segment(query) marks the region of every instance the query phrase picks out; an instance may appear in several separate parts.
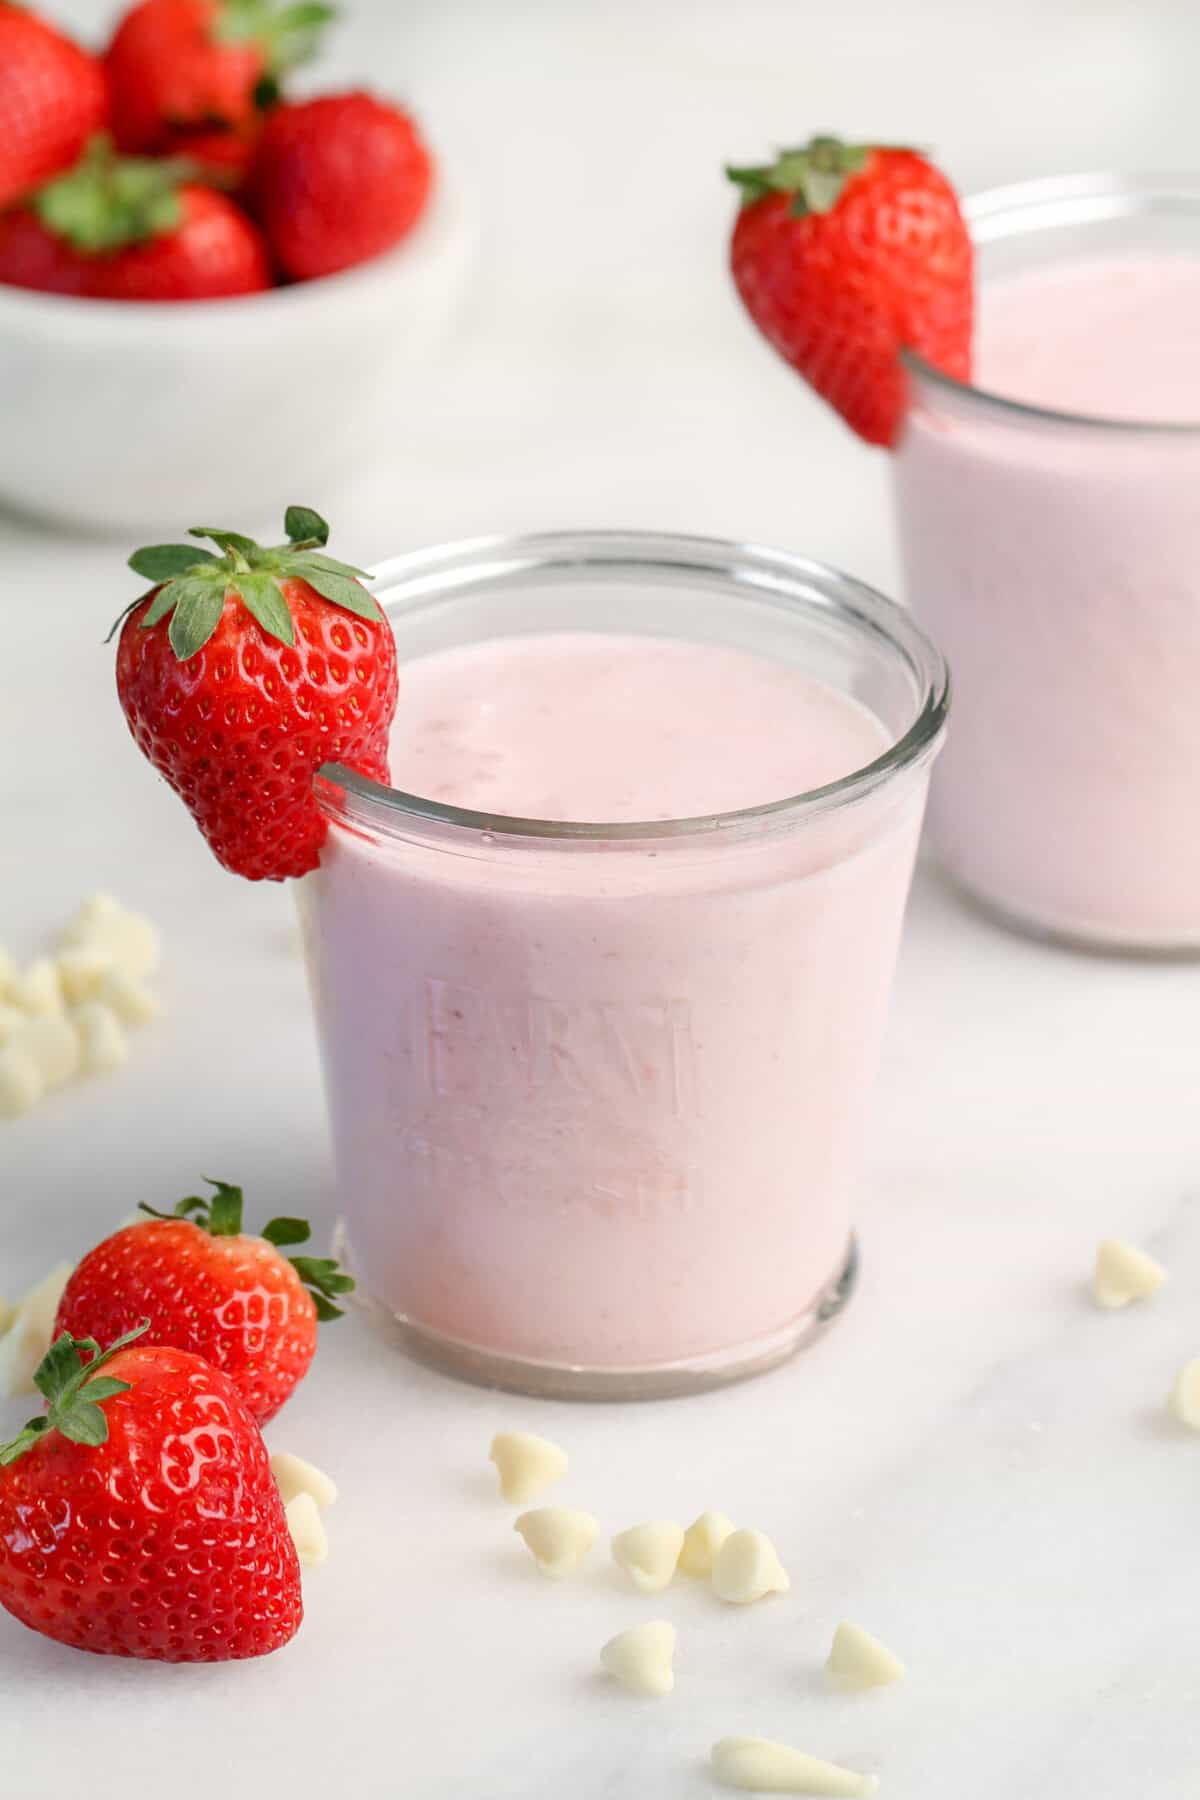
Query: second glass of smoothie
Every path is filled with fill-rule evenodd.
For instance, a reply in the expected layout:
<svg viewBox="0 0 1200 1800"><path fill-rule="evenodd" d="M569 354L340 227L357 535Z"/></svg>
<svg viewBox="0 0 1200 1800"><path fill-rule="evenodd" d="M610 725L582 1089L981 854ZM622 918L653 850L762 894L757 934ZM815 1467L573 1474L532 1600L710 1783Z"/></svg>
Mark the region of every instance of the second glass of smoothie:
<svg viewBox="0 0 1200 1800"><path fill-rule="evenodd" d="M474 1378L539 1393L622 1398L690 1391L771 1365L807 1340L841 1305L854 1275L851 1212L869 1098L931 764L943 732L948 689L942 661L907 614L856 582L792 556L697 539L602 533L484 541L406 557L382 572L377 589L395 628L401 673L390 790L332 768L317 783L330 828L320 869L301 886L301 903L350 1259L370 1300L412 1351Z"/></svg>
<svg viewBox="0 0 1200 1800"><path fill-rule="evenodd" d="M1038 932L1097 947L1161 952L1200 951L1200 703L1200 181L1097 176L1027 184L982 196L968 206L980 273L976 386L964 386L913 359L913 411L893 469L908 598L948 655L956 686L955 730L932 787L930 826L935 849L952 877L1007 919Z"/></svg>

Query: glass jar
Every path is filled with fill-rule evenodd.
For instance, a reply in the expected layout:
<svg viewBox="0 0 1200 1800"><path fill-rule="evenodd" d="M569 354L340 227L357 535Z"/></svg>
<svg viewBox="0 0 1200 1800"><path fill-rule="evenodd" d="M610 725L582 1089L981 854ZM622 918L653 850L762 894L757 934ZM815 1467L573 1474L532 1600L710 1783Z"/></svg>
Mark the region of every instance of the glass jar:
<svg viewBox="0 0 1200 1800"><path fill-rule="evenodd" d="M715 541L637 533L567 533L472 542L400 557L374 583L395 630L404 700L404 664L449 646L552 630L617 632L727 646L795 665L869 710L887 731L877 758L824 788L736 812L645 824L568 823L488 816L387 789L338 767L323 770L316 788L329 828L320 868L300 886L300 901L332 1126L347 1255L375 1312L413 1353L468 1377L534 1394L631 1398L696 1390L772 1365L810 1338L842 1306L854 1273L851 1208L867 1107L932 760L943 736L948 684L943 661L904 611L853 580L792 555Z"/></svg>
<svg viewBox="0 0 1200 1800"><path fill-rule="evenodd" d="M1044 935L1111 950L1193 952L1200 948L1200 833L1196 825L1200 747L1200 425L1125 423L1048 411L959 383L910 356L913 409L892 470L908 599L942 646L955 673L956 711L954 738L932 784L929 831L935 850L951 877L1009 921ZM982 293L998 278L1090 258L1200 256L1200 178L1160 179L1099 175L1028 183L982 195L968 204Z"/></svg>

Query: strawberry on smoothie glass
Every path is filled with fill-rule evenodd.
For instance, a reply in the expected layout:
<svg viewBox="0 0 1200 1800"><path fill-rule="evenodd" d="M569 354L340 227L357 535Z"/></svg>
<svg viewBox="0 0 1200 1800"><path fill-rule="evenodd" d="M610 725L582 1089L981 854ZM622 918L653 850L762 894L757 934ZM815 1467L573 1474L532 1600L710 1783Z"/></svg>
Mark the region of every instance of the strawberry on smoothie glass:
<svg viewBox="0 0 1200 1800"><path fill-rule="evenodd" d="M1160 179L1100 175L1025 183L983 195L966 207L977 251L979 315L973 386L908 356L913 410L894 461L895 493L908 594L951 661L957 696L955 731L933 785L929 822L936 851L952 877L1007 920L1042 934L1111 950L1200 951L1200 361L1200 176Z"/></svg>
<svg viewBox="0 0 1200 1800"><path fill-rule="evenodd" d="M715 541L644 534L559 534L456 545L399 558L374 584L396 633L401 699L391 743L392 787L331 766L317 780L328 829L319 867L298 889L333 1128L339 1195L351 1263L378 1312L412 1352L474 1379L536 1393L627 1398L691 1391L766 1368L804 1343L840 1309L853 1280L852 1206L867 1105L931 764L942 740L947 704L946 666L908 614L857 582L795 556Z"/></svg>

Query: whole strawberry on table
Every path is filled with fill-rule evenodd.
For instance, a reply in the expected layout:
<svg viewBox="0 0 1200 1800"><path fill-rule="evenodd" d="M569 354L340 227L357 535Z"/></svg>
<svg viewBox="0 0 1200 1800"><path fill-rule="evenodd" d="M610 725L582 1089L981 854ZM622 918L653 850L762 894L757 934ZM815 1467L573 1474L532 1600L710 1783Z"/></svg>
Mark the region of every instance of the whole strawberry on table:
<svg viewBox="0 0 1200 1800"><path fill-rule="evenodd" d="M144 1342L144 1323L102 1349L97 1340L62 1334L50 1347L34 1378L48 1408L0 1450L0 1605L31 1629L69 1646L102 1654L177 1662L208 1662L261 1656L284 1646L301 1626L303 1607L298 1559L259 1428L230 1378L190 1351Z"/></svg>
<svg viewBox="0 0 1200 1800"><path fill-rule="evenodd" d="M112 1341L145 1319L148 1329L147 1343L193 1352L228 1377L260 1426L276 1414L309 1369L317 1347L318 1323L342 1316L336 1300L356 1285L330 1258L281 1255L283 1249L306 1243L311 1234L306 1221L288 1217L273 1219L257 1237L243 1232L243 1195L239 1187L216 1180L212 1197L189 1196L168 1215L142 1204L147 1220L123 1228L87 1254L71 1275L59 1304L54 1331Z"/></svg>
<svg viewBox="0 0 1200 1800"><path fill-rule="evenodd" d="M731 272L742 301L766 340L839 412L856 433L873 444L892 448L901 433L909 395L901 353L907 349L959 381L970 378L973 313L973 248L954 188L928 158L911 148L845 142L823 135L767 164L726 168L743 197L730 243Z"/></svg>
<svg viewBox="0 0 1200 1800"><path fill-rule="evenodd" d="M11 0L0 0L0 283L90 299L123 300L219 299L258 292L280 281L305 281L346 270L388 252L408 236L426 211L435 176L432 158L409 111L360 89L291 103L284 88L293 68L315 55L333 7L311 0L141 0L121 17L103 62Z"/></svg>

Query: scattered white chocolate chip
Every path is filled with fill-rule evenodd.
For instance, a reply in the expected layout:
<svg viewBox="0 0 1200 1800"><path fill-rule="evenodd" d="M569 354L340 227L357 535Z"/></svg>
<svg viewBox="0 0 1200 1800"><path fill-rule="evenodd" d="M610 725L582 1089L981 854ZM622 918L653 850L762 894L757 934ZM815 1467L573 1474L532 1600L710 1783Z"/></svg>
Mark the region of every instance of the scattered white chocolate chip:
<svg viewBox="0 0 1200 1800"><path fill-rule="evenodd" d="M651 1593L665 1589L674 1577L684 1542L684 1529L674 1521L656 1520L637 1525L618 1534L612 1540L612 1558L629 1576L633 1584L640 1592Z"/></svg>
<svg viewBox="0 0 1200 1800"><path fill-rule="evenodd" d="M673 1657L676 1641L675 1627L668 1622L655 1620L627 1629L611 1639L600 1649L601 1666L630 1692L647 1697L661 1697L670 1693L674 1686Z"/></svg>
<svg viewBox="0 0 1200 1800"><path fill-rule="evenodd" d="M17 1303L9 1327L0 1341L0 1396L12 1398L36 1392L34 1373L49 1347L59 1302L72 1272L71 1265L65 1263L56 1266Z"/></svg>
<svg viewBox="0 0 1200 1800"><path fill-rule="evenodd" d="M95 996L111 1009L124 1024L135 1027L149 1022L159 1016L162 1004L141 978L131 975L117 965L104 978Z"/></svg>
<svg viewBox="0 0 1200 1800"><path fill-rule="evenodd" d="M1181 1368L1175 1379L1168 1400L1168 1408L1173 1417L1182 1424L1194 1430L1200 1430L1200 1357L1190 1361Z"/></svg>
<svg viewBox="0 0 1200 1800"><path fill-rule="evenodd" d="M567 1454L556 1444L535 1434L524 1432L503 1432L494 1436L488 1456L498 1470L501 1495L506 1502L521 1504L540 1495L564 1476L568 1465Z"/></svg>
<svg viewBox="0 0 1200 1800"><path fill-rule="evenodd" d="M323 1563L328 1555L328 1539L318 1506L313 1496L307 1492L299 1492L285 1506L285 1518L302 1568L313 1568Z"/></svg>
<svg viewBox="0 0 1200 1800"><path fill-rule="evenodd" d="M276 1453L270 1457L270 1467L286 1507L298 1494L309 1494L320 1512L333 1505L337 1498L337 1488L332 1479L316 1466L297 1456L287 1453Z"/></svg>
<svg viewBox="0 0 1200 1800"><path fill-rule="evenodd" d="M712 1582L714 1590L723 1601L736 1604L752 1603L772 1593L787 1591L790 1585L788 1576L770 1539L756 1530L743 1529L732 1532L722 1544L713 1563Z"/></svg>
<svg viewBox="0 0 1200 1800"><path fill-rule="evenodd" d="M154 972L160 962L161 944L158 931L148 919L124 907L109 895L98 894L85 901L62 934L62 945L69 949L81 946L107 951L117 969L135 979L140 979Z"/></svg>
<svg viewBox="0 0 1200 1800"><path fill-rule="evenodd" d="M64 996L69 1005L76 1006L94 997L98 992L106 975L115 967L115 960L110 950L98 945L84 943L61 950L56 960L59 978Z"/></svg>
<svg viewBox="0 0 1200 1800"><path fill-rule="evenodd" d="M878 1779L810 1756L789 1746L756 1737L728 1737L714 1745L711 1756L714 1775L723 1785L743 1791L837 1797L841 1800L864 1800L878 1791Z"/></svg>
<svg viewBox="0 0 1200 1800"><path fill-rule="evenodd" d="M0 1047L8 1042L16 1031L27 1021L28 1014L23 1010L9 1004L0 998Z"/></svg>
<svg viewBox="0 0 1200 1800"><path fill-rule="evenodd" d="M11 1045L0 1047L0 1118L16 1118L30 1111L42 1097L45 1091L45 1082L37 1062L26 1052Z"/></svg>
<svg viewBox="0 0 1200 1800"><path fill-rule="evenodd" d="M79 1039L71 1022L64 1016L52 1013L31 1015L11 1040L8 1049L27 1056L38 1066L46 1090L57 1088L71 1080L79 1071L81 1051Z"/></svg>
<svg viewBox="0 0 1200 1800"><path fill-rule="evenodd" d="M1120 1240L1108 1239L1100 1244L1097 1251L1093 1287L1094 1296L1099 1305L1108 1309L1118 1309L1152 1295L1167 1279L1167 1271L1146 1253Z"/></svg>
<svg viewBox="0 0 1200 1800"><path fill-rule="evenodd" d="M75 1008L70 1017L78 1039L80 1051L80 1073L87 1075L109 1073L128 1061L130 1053L129 1041L123 1025L111 1007L98 1000L90 1000Z"/></svg>
<svg viewBox="0 0 1200 1800"><path fill-rule="evenodd" d="M735 1529L733 1522L721 1512L709 1510L701 1514L686 1531L678 1565L680 1572L695 1577L707 1577L711 1575L716 1554L722 1545Z"/></svg>
<svg viewBox="0 0 1200 1800"><path fill-rule="evenodd" d="M842 1622L837 1626L826 1667L831 1674L845 1683L863 1688L888 1685L901 1679L905 1672L904 1664L876 1638L861 1627L849 1622Z"/></svg>
<svg viewBox="0 0 1200 1800"><path fill-rule="evenodd" d="M11 987L8 998L11 1003L30 1015L61 1014L64 1007L63 993L57 967L51 959L43 957L30 964L20 973Z"/></svg>
<svg viewBox="0 0 1200 1800"><path fill-rule="evenodd" d="M595 1542L599 1529L598 1521L588 1513L567 1508L547 1507L525 1512L516 1519L513 1527L525 1542L542 1574L557 1579L573 1573Z"/></svg>

